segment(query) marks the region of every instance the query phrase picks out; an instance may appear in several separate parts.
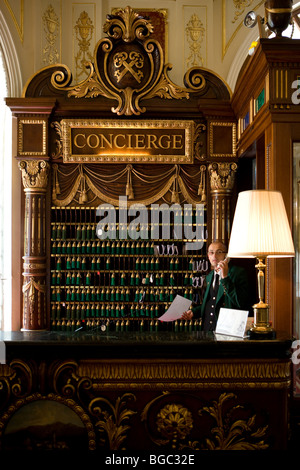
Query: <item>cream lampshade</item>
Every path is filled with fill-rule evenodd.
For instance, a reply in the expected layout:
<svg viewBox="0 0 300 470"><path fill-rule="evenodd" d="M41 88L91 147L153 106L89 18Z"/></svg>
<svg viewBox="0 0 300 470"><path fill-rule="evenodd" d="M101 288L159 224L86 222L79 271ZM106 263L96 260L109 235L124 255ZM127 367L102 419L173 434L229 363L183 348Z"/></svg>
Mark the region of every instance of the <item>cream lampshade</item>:
<svg viewBox="0 0 300 470"><path fill-rule="evenodd" d="M269 321L269 307L264 301L264 274L266 258L273 257L295 257L295 252L291 232L283 200L281 193L277 191L261 190L252 190L239 193L232 226L228 251L228 258L257 258L257 262L256 267L258 271L258 288L259 302L253 306L254 312L254 324L250 331L254 337L257 335L264 337L268 337L274 334Z"/></svg>

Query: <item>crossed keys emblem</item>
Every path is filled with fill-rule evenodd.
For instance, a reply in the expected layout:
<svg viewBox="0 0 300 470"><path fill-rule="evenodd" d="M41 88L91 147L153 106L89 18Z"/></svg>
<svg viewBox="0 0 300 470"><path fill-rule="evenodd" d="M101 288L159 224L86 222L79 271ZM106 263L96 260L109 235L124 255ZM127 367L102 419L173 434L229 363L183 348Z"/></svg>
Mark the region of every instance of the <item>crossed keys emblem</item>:
<svg viewBox="0 0 300 470"><path fill-rule="evenodd" d="M119 83L125 75L129 72L135 78L138 83L140 83L144 73L140 70L135 70L133 67L137 69L143 68L144 64L144 59L141 53L135 51L131 51L129 54L126 52L119 52L114 55L114 64L117 69L123 67L122 70L116 70L114 74L117 78L117 82ZM127 61L128 58L130 62Z"/></svg>

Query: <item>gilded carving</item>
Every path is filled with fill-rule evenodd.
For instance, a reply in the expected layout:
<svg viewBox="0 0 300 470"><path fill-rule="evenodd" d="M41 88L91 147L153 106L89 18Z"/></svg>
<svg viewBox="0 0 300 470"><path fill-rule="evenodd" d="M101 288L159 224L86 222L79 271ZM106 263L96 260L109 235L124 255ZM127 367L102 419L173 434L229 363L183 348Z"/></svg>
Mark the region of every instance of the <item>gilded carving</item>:
<svg viewBox="0 0 300 470"><path fill-rule="evenodd" d="M72 162L91 163L95 162L104 163L160 163L193 163L193 139L194 121L158 120L121 121L109 120L99 120L79 119L75 120L63 119L59 126L55 126L61 138L61 145L63 149L63 162Z"/></svg>
<svg viewBox="0 0 300 470"><path fill-rule="evenodd" d="M194 13L187 24L186 29L186 34L190 52L187 61L187 65L192 67L197 65L202 67L204 64L204 60L201 54L201 45L205 31L204 25L196 13Z"/></svg>
<svg viewBox="0 0 300 470"><path fill-rule="evenodd" d="M51 123L51 127L55 129L55 130L58 135L58 139L55 140L56 149L55 152L53 152L51 156L53 160L64 157L63 156L63 151L62 132L62 128L60 122L56 121Z"/></svg>
<svg viewBox="0 0 300 470"><path fill-rule="evenodd" d="M199 361L142 359L132 360L97 359L52 361L47 367L43 362L15 360L0 367L0 406L2 410L0 421L0 439L10 418L21 407L36 400L55 400L73 409L79 416L86 428L88 435L89 449L124 450L136 441L136 423L143 423L145 437L151 440L154 447L169 446L180 451L185 449L198 450L260 450L269 448L268 437L272 431L261 413L252 411L255 401L249 409L245 404L244 387L249 392L250 387L259 396L259 390L270 388L273 390L290 389L290 361L265 360L224 361L208 360ZM207 393L199 393L203 389L209 390L213 397L207 402ZM32 379L39 376L39 382Z"/></svg>
<svg viewBox="0 0 300 470"><path fill-rule="evenodd" d="M43 16L43 22L46 41L46 45L43 48L43 63L52 65L59 62L59 52L57 46L57 38L59 34L59 29L60 25L58 16L57 16L52 5L49 5Z"/></svg>
<svg viewBox="0 0 300 470"><path fill-rule="evenodd" d="M93 378L95 388L100 388L111 389L116 388L120 389L128 387L128 382L133 389L142 388L146 385L152 389L163 387L173 389L177 387L188 388L207 388L218 387L229 388L233 386L243 388L251 387L267 388L271 387L282 388L290 387L290 365L286 363L275 363L271 361L260 361L252 360L235 362L197 361L189 361L188 365L185 361L165 361L145 360L130 362L119 360L101 361L81 360L77 370L80 377L88 376Z"/></svg>
<svg viewBox="0 0 300 470"><path fill-rule="evenodd" d="M233 0L234 5L236 9L235 12L234 18L232 21L232 23L236 22L236 21L240 16L240 15L244 14L245 10L245 8L250 7L253 1L254 0Z"/></svg>
<svg viewBox="0 0 300 470"><path fill-rule="evenodd" d="M118 84L128 72L130 73L139 84L144 76L144 75L141 69L144 67L144 60L143 55L135 51L131 51L130 53L124 52L118 52L114 55L113 59L114 65L116 69L114 73Z"/></svg>
<svg viewBox="0 0 300 470"><path fill-rule="evenodd" d="M22 288L23 298L23 329L41 329L45 328L47 321L46 292L46 269L45 258L46 254L45 219L45 195L48 183L49 164L43 160L24 160L19 162L19 167L22 173L22 178L24 190L26 194L25 203L24 226L24 270L23 274L24 280Z"/></svg>
<svg viewBox="0 0 300 470"><path fill-rule="evenodd" d="M158 412L156 421L157 429L168 441L172 441L174 447L178 440L184 440L189 434L193 427L193 422L192 413L185 407L180 404L171 403L166 405Z"/></svg>
<svg viewBox="0 0 300 470"><path fill-rule="evenodd" d="M2 366L1 371L4 369L4 374L1 374L0 379L0 388L1 398L0 402L2 407L12 398L20 398L24 397L32 392L33 382L33 374L34 372L31 365L25 361L18 359L13 359L8 365Z"/></svg>
<svg viewBox="0 0 300 470"><path fill-rule="evenodd" d="M54 88L62 89L68 92L68 97L83 98L93 98L101 96L117 101L117 105L110 109L118 115L138 115L145 112L146 108L141 105L141 101L156 97L168 99L189 99L189 92L198 92L204 89L206 82L199 69L186 74L185 83L192 88L179 87L172 82L167 75L167 71L171 68L169 64L163 65L163 51L159 41L150 38L153 28L151 22L142 17L131 8L127 7L123 10L116 10L113 15L108 15L103 28L108 37L99 41L96 46L94 56L94 61L89 61L85 65L89 72L88 78L75 85L70 85L72 79L70 71L66 68L66 72L56 71L51 78L51 82Z"/></svg>
<svg viewBox="0 0 300 470"><path fill-rule="evenodd" d="M208 450L263 450L268 448L269 446L263 439L266 435L268 429L267 425L259 428L255 428L256 415L250 416L247 420L237 415L244 407L239 404L232 406L225 412L224 405L227 400L237 399L236 395L232 393L222 393L218 401L214 400L211 406L206 406L199 410L200 417L207 413L215 420L216 425L211 430L212 438L206 437L204 448Z"/></svg>
<svg viewBox="0 0 300 470"><path fill-rule="evenodd" d="M83 11L80 15L76 23L75 28L76 37L79 49L79 50L75 56L76 78L78 80L82 75L86 75L86 62L92 59L92 55L89 50L93 32L94 28L92 21L87 12Z"/></svg>
<svg viewBox="0 0 300 470"><path fill-rule="evenodd" d="M53 372L53 387L56 393L61 395L65 397L74 398L80 394L82 389L87 390L92 387L92 381L88 376L82 377L78 374L78 364L74 359L69 361L65 361L61 363L57 366Z"/></svg>
<svg viewBox="0 0 300 470"><path fill-rule="evenodd" d="M96 417L95 427L97 428L100 434L100 446L108 447L109 450L124 450L124 442L131 427L128 423L130 419L136 412L127 407L127 403L137 398L131 393L126 393L116 399L115 405L110 401L103 397L98 397L92 400L89 404L89 411L91 415Z"/></svg>
<svg viewBox="0 0 300 470"><path fill-rule="evenodd" d="M22 287L22 291L24 295L24 302L26 306L26 315L32 317L35 311L35 307L40 313L45 306L45 301L44 297L46 293L46 287L45 283L41 283L39 280L35 280L34 277L31 277L29 282L25 283Z"/></svg>
<svg viewBox="0 0 300 470"><path fill-rule="evenodd" d="M195 158L202 161L206 159L206 153L201 152L203 148L205 145L206 135L205 130L206 132L206 125L202 123L195 125L194 138L194 154Z"/></svg>
<svg viewBox="0 0 300 470"><path fill-rule="evenodd" d="M235 174L237 170L237 164L228 162L222 162L220 163L213 163L208 166L208 170L210 178L210 185L211 191L228 190L232 190L234 185L235 178Z"/></svg>
<svg viewBox="0 0 300 470"><path fill-rule="evenodd" d="M124 192L128 197L128 206L132 201L141 203L147 206L158 201L166 196L170 199L174 185L175 178L178 192L184 200L191 204L195 205L206 201L205 182L205 168L201 167L199 172L194 176L200 179L197 194L191 192L188 181L190 177L190 173L185 167L184 171L179 165L173 165L164 173L160 175L161 187L156 191L152 189L155 182L151 176L147 172L137 171L133 165L129 164L123 166L112 174L107 175L103 174L97 175L90 169L89 165L85 165L79 164L69 172L69 167L55 164L52 167L52 202L59 207L66 206L72 203L79 204L84 196L90 203L99 198L99 200L116 206L119 202L114 193L107 190L108 186L122 178L124 182ZM146 183L141 190L135 189L135 181ZM64 184L70 177L72 173L72 184ZM85 194L82 188L83 176L85 180ZM106 190L102 191L104 182ZM61 191L61 186L64 186L65 190Z"/></svg>
<svg viewBox="0 0 300 470"><path fill-rule="evenodd" d="M168 64L164 66L163 72L159 81L154 87L150 90L145 98L150 99L158 96L158 97L166 99L176 99L189 98L189 94L188 94L187 90L173 83L169 78L167 74L170 69L170 65Z"/></svg>
<svg viewBox="0 0 300 470"><path fill-rule="evenodd" d="M145 40L152 33L153 29L152 23L142 17L131 8L128 5L124 10L120 10L116 11L114 15L108 15L107 20L103 27L103 31L107 33L111 38L116 39L123 39L123 41L128 43L133 41L135 37L141 40Z"/></svg>
<svg viewBox="0 0 300 470"><path fill-rule="evenodd" d="M86 404L89 413L96 418L95 425L99 432L100 436L100 446L105 446L112 450L120 450L126 438L127 433L130 429L128 422L135 412L127 406L130 401L135 400L135 396L131 393L125 393L120 397L117 398L115 404L104 397L98 396L94 397L89 392L95 392L92 376L86 376L82 377L80 374L80 369L76 361L65 361L55 367L53 371L53 386L56 393L75 400L77 396L81 402Z"/></svg>
<svg viewBox="0 0 300 470"><path fill-rule="evenodd" d="M198 195L202 196L201 197L201 202L205 203L206 201L206 184L205 180L206 174L206 167L205 165L201 165L200 168L200 180L198 190Z"/></svg>
<svg viewBox="0 0 300 470"><path fill-rule="evenodd" d="M210 187L212 198L212 226L211 231L212 240L221 240L227 244L230 233L231 213L231 202L230 200L232 191L234 186L235 176L237 169L237 163L223 162L217 163L215 162L208 165L208 172L210 180Z"/></svg>
<svg viewBox="0 0 300 470"><path fill-rule="evenodd" d="M150 438L157 446L163 446L170 444L174 449L183 450L188 448L192 450L261 450L266 449L270 446L265 442L268 430L268 425L256 426L257 416L250 411L240 401L235 405L231 403L239 398L233 393L221 393L218 398L197 410L190 410L183 404L187 398L184 394L180 395L182 403L178 402L178 394L176 394L176 403L172 392L165 392L149 402L144 408L141 414L141 419ZM209 426L207 428L207 414L211 419ZM164 405L157 411L160 403ZM195 436L201 436L201 439L195 439Z"/></svg>
<svg viewBox="0 0 300 470"><path fill-rule="evenodd" d="M198 67L192 67L185 73L184 78L184 82L188 88L190 90L196 92L201 92L205 90L207 83L205 78L202 72L202 69Z"/></svg>
<svg viewBox="0 0 300 470"><path fill-rule="evenodd" d="M25 160L20 162L19 163L19 167L22 173L23 186L25 190L32 190L37 189L46 191L47 186L48 182L48 175L50 166L46 161L42 160Z"/></svg>

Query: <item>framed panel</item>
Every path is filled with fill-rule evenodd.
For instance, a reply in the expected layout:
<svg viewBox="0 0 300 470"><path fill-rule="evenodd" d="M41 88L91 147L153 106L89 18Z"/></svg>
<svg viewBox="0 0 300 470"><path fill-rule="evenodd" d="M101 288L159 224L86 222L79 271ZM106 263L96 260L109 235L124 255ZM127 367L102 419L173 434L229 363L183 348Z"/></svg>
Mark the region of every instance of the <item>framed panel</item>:
<svg viewBox="0 0 300 470"><path fill-rule="evenodd" d="M18 123L18 156L47 156L47 125L46 121L42 120L38 120L20 119Z"/></svg>
<svg viewBox="0 0 300 470"><path fill-rule="evenodd" d="M236 123L230 122L226 122L218 121L216 122L210 122L209 127L209 156L212 158L224 157L229 158L227 157L236 158Z"/></svg>

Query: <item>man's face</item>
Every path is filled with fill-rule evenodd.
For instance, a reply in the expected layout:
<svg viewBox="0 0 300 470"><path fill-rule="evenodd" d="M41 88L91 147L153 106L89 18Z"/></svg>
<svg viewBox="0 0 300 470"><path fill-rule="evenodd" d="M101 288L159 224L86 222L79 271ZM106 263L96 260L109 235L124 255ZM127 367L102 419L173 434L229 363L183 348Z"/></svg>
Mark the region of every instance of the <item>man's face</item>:
<svg viewBox="0 0 300 470"><path fill-rule="evenodd" d="M226 256L226 253L221 243L211 243L208 249L208 257L212 267L215 269L220 261L224 260Z"/></svg>

